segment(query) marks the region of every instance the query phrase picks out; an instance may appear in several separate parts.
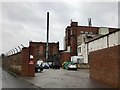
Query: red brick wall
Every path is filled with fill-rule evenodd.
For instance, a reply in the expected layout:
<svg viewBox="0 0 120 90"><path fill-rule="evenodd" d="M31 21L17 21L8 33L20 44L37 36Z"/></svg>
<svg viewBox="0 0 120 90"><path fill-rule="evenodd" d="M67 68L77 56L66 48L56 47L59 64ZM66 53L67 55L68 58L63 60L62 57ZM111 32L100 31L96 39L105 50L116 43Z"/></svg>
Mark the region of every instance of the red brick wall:
<svg viewBox="0 0 120 90"><path fill-rule="evenodd" d="M118 72L119 68L118 70L118 66L119 64L120 65L119 63L118 65L118 59L119 61L118 56L120 56L120 53L118 53L119 48L118 50L119 47L120 49L120 46L115 46L113 47L112 47L96 51L92 52L89 54L90 68L90 77L99 81L107 84L111 86L111 87L118 88L118 74L119 76Z"/></svg>
<svg viewBox="0 0 120 90"><path fill-rule="evenodd" d="M76 36L71 36L70 41L71 39L70 44L70 51L72 56L76 55L75 56L78 54L77 53L77 42L76 38L77 40Z"/></svg>
<svg viewBox="0 0 120 90"><path fill-rule="evenodd" d="M34 64L30 65L29 62L30 62L29 53L29 48L26 48L26 47L22 49L22 51L12 55L8 56L4 58L3 57L3 61L2 64L3 68L9 71L21 76L26 76L31 77L35 76L35 60L33 59Z"/></svg>
<svg viewBox="0 0 120 90"><path fill-rule="evenodd" d="M46 43L42 42L30 42L29 46L30 44L29 49L30 47L30 55L31 53L34 57L36 62L38 59L42 59L44 62L46 58L46 52L45 54L46 50ZM59 42L55 43L49 43L48 46L49 55L51 56L58 53L59 51Z"/></svg>
<svg viewBox="0 0 120 90"><path fill-rule="evenodd" d="M22 51L22 67L21 76L25 76L34 77L35 75L35 60L34 59L32 60L34 64L32 65L29 64L30 60L29 56L30 58L29 52L29 48L23 48Z"/></svg>
<svg viewBox="0 0 120 90"><path fill-rule="evenodd" d="M65 37L65 41L66 49L65 47L66 51L68 46L75 47L70 49L72 49L71 52L72 50L71 54L74 55L78 55L76 54L77 50L77 46L76 41L77 43L77 37L80 35L81 31L88 32L94 32L92 33L97 34L99 29L100 28L102 27L96 27L82 26L78 26L78 23L76 22L71 22L70 26L67 26L66 30L65 33L66 31ZM109 28L109 31L112 32L118 30L115 28ZM76 36L71 36L71 35L75 35Z"/></svg>
<svg viewBox="0 0 120 90"><path fill-rule="evenodd" d="M70 59L71 54L68 52L62 52L61 55L61 64L64 62L71 60Z"/></svg>
<svg viewBox="0 0 120 90"><path fill-rule="evenodd" d="M78 26L77 29L77 37L80 35L81 31L88 32L93 32L95 34L99 33L98 32L99 27L98 29L98 27L94 27L82 26Z"/></svg>
<svg viewBox="0 0 120 90"><path fill-rule="evenodd" d="M2 64L3 68L4 68L12 72L18 74L16 75L20 75L21 74L22 64L21 56L21 52L17 53L6 57L4 58L3 59Z"/></svg>
<svg viewBox="0 0 120 90"><path fill-rule="evenodd" d="M28 48L23 48L22 51L22 67L21 76L27 76L28 75L29 67L29 63L28 65L29 61L29 52L28 54L29 50Z"/></svg>
<svg viewBox="0 0 120 90"><path fill-rule="evenodd" d="M118 47L118 86L119 90L120 90L120 44Z"/></svg>
<svg viewBox="0 0 120 90"><path fill-rule="evenodd" d="M71 29L69 25L66 29L65 34L65 46L71 46L70 45L70 41ZM67 51L67 47L65 48Z"/></svg>
<svg viewBox="0 0 120 90"><path fill-rule="evenodd" d="M77 38L80 34L82 30L83 31L86 32L84 31L91 32L98 33L98 29L100 29L98 27L94 27L82 26L78 26L78 23L76 22L71 22L71 25L67 27L65 32L66 32L65 36L65 40L66 50L68 46L71 46L71 55L74 55L72 56L77 55Z"/></svg>

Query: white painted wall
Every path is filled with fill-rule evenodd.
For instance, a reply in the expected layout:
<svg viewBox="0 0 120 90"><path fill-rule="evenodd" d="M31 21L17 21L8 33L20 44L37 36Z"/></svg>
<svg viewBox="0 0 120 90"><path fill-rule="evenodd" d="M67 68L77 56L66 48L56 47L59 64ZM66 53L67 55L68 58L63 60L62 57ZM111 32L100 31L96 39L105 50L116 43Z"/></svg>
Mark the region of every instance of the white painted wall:
<svg viewBox="0 0 120 90"><path fill-rule="evenodd" d="M90 52L101 49L106 48L107 48L107 37L104 37L93 41L89 43L88 42L88 46L89 52Z"/></svg>
<svg viewBox="0 0 120 90"><path fill-rule="evenodd" d="M109 36L109 47L115 46L120 44L119 41L120 37L119 39L120 31L115 33L114 33L110 35Z"/></svg>
<svg viewBox="0 0 120 90"><path fill-rule="evenodd" d="M115 46L118 45L120 45L120 39L119 41L120 37L120 31L117 32L104 37L102 37L98 39L93 41L86 44L84 44L84 43L78 46L78 48L81 47L81 54L78 50L78 55L83 55L84 59L84 63L88 63L88 56L89 52L91 52L102 49Z"/></svg>
<svg viewBox="0 0 120 90"><path fill-rule="evenodd" d="M88 59L87 48L87 44L84 44L84 43L78 46L78 57L79 56L83 56L84 60L83 63L88 63ZM79 48L81 48L81 52L79 51L80 49Z"/></svg>
<svg viewBox="0 0 120 90"><path fill-rule="evenodd" d="M70 46L68 46L67 49L68 52L70 52Z"/></svg>
<svg viewBox="0 0 120 90"><path fill-rule="evenodd" d="M101 27L99 30L99 34L100 34L104 35L109 33L109 29L105 27Z"/></svg>
<svg viewBox="0 0 120 90"><path fill-rule="evenodd" d="M87 44L85 44L85 48L84 59L84 63L88 63L88 48Z"/></svg>
<svg viewBox="0 0 120 90"><path fill-rule="evenodd" d="M118 33L118 45L120 45L120 30Z"/></svg>
<svg viewBox="0 0 120 90"><path fill-rule="evenodd" d="M97 50L103 49L108 47L117 46L115 45L120 45L119 36L120 38L119 34L120 36L120 31L115 33L114 33L104 37L100 38L89 43L88 42L89 46L88 44L89 48L89 52L91 52ZM107 38L108 38L108 39L107 40ZM108 44L107 45L107 43L108 43Z"/></svg>

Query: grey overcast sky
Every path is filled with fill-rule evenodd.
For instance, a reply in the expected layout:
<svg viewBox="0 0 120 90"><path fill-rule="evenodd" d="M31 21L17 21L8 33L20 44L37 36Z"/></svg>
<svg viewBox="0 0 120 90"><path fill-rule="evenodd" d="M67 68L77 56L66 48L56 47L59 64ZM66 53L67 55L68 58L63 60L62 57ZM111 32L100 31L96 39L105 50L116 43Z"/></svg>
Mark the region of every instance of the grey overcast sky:
<svg viewBox="0 0 120 90"><path fill-rule="evenodd" d="M87 20L88 18L92 18L92 25L94 26L109 27L113 27L117 28L118 26L118 2L75 2L70 1L66 2L62 1L64 2L16 2L13 0L15 2L4 2L0 3L0 8L2 8L0 11L1 14L2 12L2 20L0 20L0 22L2 25L2 32L0 32L0 33L2 36L2 49L0 52L1 53L5 53L8 51L13 49L19 45L22 44L25 46L27 46L29 45L29 41L31 40L34 42L45 42L46 40L46 15L48 11L50 14L50 37L49 41L51 42L55 42L59 41L60 43L60 49L63 49L64 47L64 43L65 29L69 24L70 26L70 21L71 19L79 23L79 25L83 26L87 26ZM91 0L87 0L89 1Z"/></svg>

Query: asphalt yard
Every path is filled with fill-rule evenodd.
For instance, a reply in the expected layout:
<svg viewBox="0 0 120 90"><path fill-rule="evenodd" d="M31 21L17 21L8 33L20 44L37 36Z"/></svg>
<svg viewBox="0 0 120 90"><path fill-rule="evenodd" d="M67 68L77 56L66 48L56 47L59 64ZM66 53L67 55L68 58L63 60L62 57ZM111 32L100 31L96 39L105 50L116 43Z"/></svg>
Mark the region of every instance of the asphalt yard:
<svg viewBox="0 0 120 90"><path fill-rule="evenodd" d="M101 84L101 83L90 78L89 71L89 69L80 69L77 71L70 70L58 69L57 70L51 69L44 69L43 72L39 73L37 73L36 72L35 77L20 77L23 79L42 88L108 88L110 87L103 84Z"/></svg>

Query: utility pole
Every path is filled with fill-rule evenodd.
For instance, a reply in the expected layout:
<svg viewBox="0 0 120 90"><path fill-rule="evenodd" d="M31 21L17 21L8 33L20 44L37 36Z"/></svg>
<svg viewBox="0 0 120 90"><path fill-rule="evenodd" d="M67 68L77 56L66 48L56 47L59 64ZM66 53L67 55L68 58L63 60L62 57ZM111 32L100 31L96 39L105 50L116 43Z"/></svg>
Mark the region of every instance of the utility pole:
<svg viewBox="0 0 120 90"><path fill-rule="evenodd" d="M49 37L49 12L47 12L47 39L46 52L46 60L47 62L49 51L48 53L48 49Z"/></svg>

